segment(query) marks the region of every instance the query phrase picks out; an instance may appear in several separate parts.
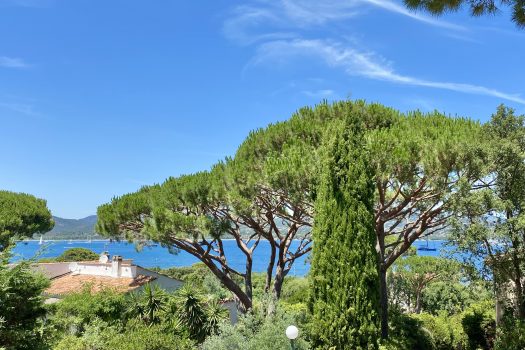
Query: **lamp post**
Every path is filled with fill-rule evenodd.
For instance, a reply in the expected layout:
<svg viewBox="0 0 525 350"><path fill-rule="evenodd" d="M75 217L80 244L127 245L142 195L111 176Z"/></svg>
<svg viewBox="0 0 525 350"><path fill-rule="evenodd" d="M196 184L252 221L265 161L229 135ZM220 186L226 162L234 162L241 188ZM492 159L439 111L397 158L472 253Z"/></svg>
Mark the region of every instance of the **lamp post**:
<svg viewBox="0 0 525 350"><path fill-rule="evenodd" d="M287 327L286 332L285 332L288 339L290 339L291 347L292 350L295 350L295 340L298 336L299 335L299 331L297 327L293 325L291 325Z"/></svg>

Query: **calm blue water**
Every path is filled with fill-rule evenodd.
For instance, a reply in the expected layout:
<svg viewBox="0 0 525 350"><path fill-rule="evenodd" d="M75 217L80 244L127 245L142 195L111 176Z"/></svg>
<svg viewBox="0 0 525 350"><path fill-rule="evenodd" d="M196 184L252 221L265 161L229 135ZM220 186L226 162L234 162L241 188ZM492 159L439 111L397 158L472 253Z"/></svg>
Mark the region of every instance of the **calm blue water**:
<svg viewBox="0 0 525 350"><path fill-rule="evenodd" d="M42 258L57 257L65 250L76 247L86 248L100 253L106 250L112 255L120 255L127 259L133 259L135 264L145 267L158 267L162 268L188 266L200 261L188 253L182 251L177 254L171 254L168 249L160 246L148 247L139 252L135 248L133 243L122 242L94 241L90 243L85 241L50 241L41 246L38 241L18 242L13 251L13 262L22 259L29 259L35 257ZM268 241L261 241L254 254L253 267L253 272L265 272L267 265L267 260L270 253L270 247ZM224 242L227 259L234 268L243 271L245 262L244 256L237 247L235 241L228 240ZM291 275L302 276L306 275L309 270L308 256L304 256L296 260L290 272ZM445 241L429 241L429 247L436 248L436 251L418 251L418 255L441 256ZM415 241L414 247L427 246L425 241ZM298 241L293 241L292 250L297 247Z"/></svg>

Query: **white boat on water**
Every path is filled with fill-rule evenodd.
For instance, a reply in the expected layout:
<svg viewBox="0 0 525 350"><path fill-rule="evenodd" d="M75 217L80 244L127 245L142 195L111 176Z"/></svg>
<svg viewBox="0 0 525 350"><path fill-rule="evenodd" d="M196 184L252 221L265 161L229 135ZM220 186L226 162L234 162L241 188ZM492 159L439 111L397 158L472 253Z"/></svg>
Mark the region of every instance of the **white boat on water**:
<svg viewBox="0 0 525 350"><path fill-rule="evenodd" d="M44 243L42 234L39 241L39 245L42 245Z"/></svg>

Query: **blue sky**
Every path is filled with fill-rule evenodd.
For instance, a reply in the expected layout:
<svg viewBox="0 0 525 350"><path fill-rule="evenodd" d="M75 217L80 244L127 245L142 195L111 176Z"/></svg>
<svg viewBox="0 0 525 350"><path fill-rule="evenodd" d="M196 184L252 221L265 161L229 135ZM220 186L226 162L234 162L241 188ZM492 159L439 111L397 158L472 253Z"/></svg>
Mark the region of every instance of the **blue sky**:
<svg viewBox="0 0 525 350"><path fill-rule="evenodd" d="M166 177L208 169L214 162L233 153L250 130L288 117L301 106L314 104L323 99L334 100L348 98L376 101L405 111L415 109L440 111L486 121L499 103L504 103L525 114L525 71L522 67L525 54L525 32L515 28L504 11L494 17L471 18L464 12L439 18L405 10L401 2L385 0L178 1L110 0L0 0L0 188L31 193L46 199L54 215L78 219L96 212L96 207L115 196L134 191L144 185L163 181Z"/></svg>

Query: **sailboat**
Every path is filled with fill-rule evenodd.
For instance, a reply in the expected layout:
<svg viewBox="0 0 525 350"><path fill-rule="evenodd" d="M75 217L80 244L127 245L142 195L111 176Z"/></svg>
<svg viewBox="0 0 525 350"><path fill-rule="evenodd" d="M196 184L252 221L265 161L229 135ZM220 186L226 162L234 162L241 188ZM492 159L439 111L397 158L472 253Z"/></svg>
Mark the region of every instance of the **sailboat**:
<svg viewBox="0 0 525 350"><path fill-rule="evenodd" d="M42 245L43 243L43 238L42 234L39 241L39 245Z"/></svg>
<svg viewBox="0 0 525 350"><path fill-rule="evenodd" d="M426 242L426 246L424 246L418 247L418 250L423 251L435 251L438 249L431 247L429 247L429 241L427 237Z"/></svg>

